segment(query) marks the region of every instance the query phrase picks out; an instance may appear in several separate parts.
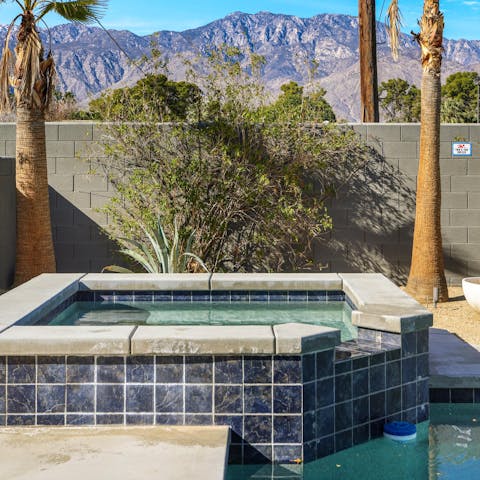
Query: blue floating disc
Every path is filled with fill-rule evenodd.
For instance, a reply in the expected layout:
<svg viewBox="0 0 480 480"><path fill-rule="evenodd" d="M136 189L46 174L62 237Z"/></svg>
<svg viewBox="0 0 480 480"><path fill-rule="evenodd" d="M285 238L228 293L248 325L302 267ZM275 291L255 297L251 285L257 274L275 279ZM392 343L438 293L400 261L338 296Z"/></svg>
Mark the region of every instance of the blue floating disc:
<svg viewBox="0 0 480 480"><path fill-rule="evenodd" d="M408 422L399 421L395 421L384 425L384 436L391 439L396 440L404 441L416 438L416 425Z"/></svg>

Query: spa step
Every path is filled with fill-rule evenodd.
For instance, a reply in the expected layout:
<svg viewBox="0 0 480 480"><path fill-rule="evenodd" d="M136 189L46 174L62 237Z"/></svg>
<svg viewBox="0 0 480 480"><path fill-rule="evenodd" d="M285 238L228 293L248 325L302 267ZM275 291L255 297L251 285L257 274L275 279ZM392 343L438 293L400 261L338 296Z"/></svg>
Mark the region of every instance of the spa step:
<svg viewBox="0 0 480 480"><path fill-rule="evenodd" d="M104 426L106 427L60 427L4 428L0 429L0 454L1 478L12 480L77 480L91 479L140 480L159 478L163 480L183 480L187 479L206 480L222 480L225 476L227 461L229 438L229 427L166 426L144 427Z"/></svg>

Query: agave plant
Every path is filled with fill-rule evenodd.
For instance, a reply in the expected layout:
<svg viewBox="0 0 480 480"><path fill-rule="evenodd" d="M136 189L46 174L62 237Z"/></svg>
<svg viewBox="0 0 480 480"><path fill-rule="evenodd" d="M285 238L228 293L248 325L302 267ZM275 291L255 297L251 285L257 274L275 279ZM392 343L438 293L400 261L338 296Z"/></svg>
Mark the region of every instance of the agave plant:
<svg viewBox="0 0 480 480"><path fill-rule="evenodd" d="M156 229L151 230L141 223L139 224L146 238L145 242L138 241L126 238L120 238L117 240L124 248L119 251L137 262L148 273L179 273L188 271L189 264L192 260L201 268L208 272L208 269L200 257L191 252L191 250L195 237L195 230L190 234L185 244L184 252L182 251L183 243L180 239L177 222L174 220L174 231L172 243L168 239L159 217ZM114 265L104 267L103 272L122 273L133 273L128 269Z"/></svg>

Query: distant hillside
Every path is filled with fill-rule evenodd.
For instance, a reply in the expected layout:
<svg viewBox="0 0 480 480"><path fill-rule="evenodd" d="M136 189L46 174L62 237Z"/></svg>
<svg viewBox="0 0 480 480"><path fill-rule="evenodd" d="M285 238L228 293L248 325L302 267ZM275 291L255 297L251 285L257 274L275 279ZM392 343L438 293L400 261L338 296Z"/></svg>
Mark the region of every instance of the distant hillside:
<svg viewBox="0 0 480 480"><path fill-rule="evenodd" d="M247 48L266 57L267 63L263 78L269 90L276 92L280 85L292 79L303 84L308 76L306 63L315 58L319 63L318 77L320 85L328 91L327 97L339 117L348 120L359 120L358 22L356 17L327 14L306 18L263 12L253 15L236 12L226 17L199 28L181 32L161 31L155 36L138 36L128 31L110 30L111 34L131 58L137 58L150 51L150 43L154 38L161 50L170 58L169 70L174 78L181 79L184 75L184 68L181 57L191 58L204 53L214 45L226 44ZM133 67L102 29L69 24L51 28L53 50L57 61L60 89L73 91L79 100L84 100L109 87L132 84L139 78L139 71ZM379 81L399 77L419 85L421 70L419 60L419 49L410 36L401 35L401 58L396 64L391 58L383 24L378 24ZM480 41L454 40L445 40L444 75L463 70L474 70L480 72ZM0 37L4 38L7 26L0 26ZM42 37L47 40L45 32Z"/></svg>

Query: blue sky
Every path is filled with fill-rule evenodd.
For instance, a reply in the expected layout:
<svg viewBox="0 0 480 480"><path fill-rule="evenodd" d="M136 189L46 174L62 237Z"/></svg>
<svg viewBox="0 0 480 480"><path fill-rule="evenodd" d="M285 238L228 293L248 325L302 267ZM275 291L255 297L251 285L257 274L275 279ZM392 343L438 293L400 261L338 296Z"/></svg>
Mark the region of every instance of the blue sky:
<svg viewBox="0 0 480 480"><path fill-rule="evenodd" d="M322 13L339 13L357 15L358 0L337 0L333 2L324 0L240 0L236 1L222 0L178 0L174 1L156 0L110 0L109 8L102 22L109 28L127 29L141 35L147 34L160 30L174 30L178 31L197 27L236 11L255 13L262 10L307 17ZM445 15L446 28L444 36L452 38L480 39L480 0L441 0L441 8ZM421 16L422 0L399 0L404 18L404 30L408 32L416 27L417 19ZM0 7L0 23L7 23L17 9L16 5L5 4ZM377 0L377 17L379 17L383 7L382 21L389 1ZM48 21L49 25L60 23L58 19L51 17Z"/></svg>

